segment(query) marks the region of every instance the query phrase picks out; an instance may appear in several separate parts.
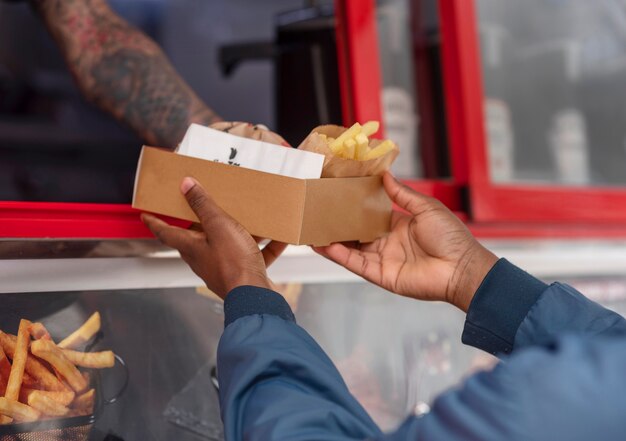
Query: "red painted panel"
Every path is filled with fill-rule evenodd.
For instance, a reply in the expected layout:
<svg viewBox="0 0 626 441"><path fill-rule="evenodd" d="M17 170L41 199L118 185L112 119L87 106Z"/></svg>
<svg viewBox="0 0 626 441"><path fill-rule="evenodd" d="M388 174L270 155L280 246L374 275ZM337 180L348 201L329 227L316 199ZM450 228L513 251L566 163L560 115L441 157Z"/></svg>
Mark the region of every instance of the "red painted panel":
<svg viewBox="0 0 626 441"><path fill-rule="evenodd" d="M463 210L460 194L459 187L451 182L445 181L417 180L403 180L403 183L417 192L433 197L439 200L451 210L457 212L459 212Z"/></svg>
<svg viewBox="0 0 626 441"><path fill-rule="evenodd" d="M480 239L547 239L574 240L603 239L626 239L626 225L622 225L600 226L592 224L580 225L564 225L552 223L532 224L506 223L469 223L468 226L473 234Z"/></svg>
<svg viewBox="0 0 626 441"><path fill-rule="evenodd" d="M344 116L344 125L350 125L357 121L364 122L371 120L377 120L381 122L381 129L378 136L383 136L384 132L380 94L382 87L376 18L376 5L375 0L361 0L357 1L343 0L338 0L336 8L338 21L338 27L337 36L339 45L338 49Z"/></svg>
<svg viewBox="0 0 626 441"><path fill-rule="evenodd" d="M439 0L439 7L442 41L442 59L444 90L452 172L454 180L460 185L485 183L488 178L485 135L483 115L483 94L475 10L473 0Z"/></svg>
<svg viewBox="0 0 626 441"><path fill-rule="evenodd" d="M113 204L50 203L24 202L0 202L0 238L63 238L72 239L76 238L113 239L134 239L153 238L151 232L144 226L139 217L140 212L127 205ZM190 222L163 217L169 223L183 227L188 227Z"/></svg>
<svg viewBox="0 0 626 441"><path fill-rule="evenodd" d="M621 189L599 188L569 188L547 187L496 186L483 188L483 194L473 195L472 213L474 221L525 222L554 222L560 224L590 223L603 224L621 224L626 226L626 191Z"/></svg>
<svg viewBox="0 0 626 441"><path fill-rule="evenodd" d="M543 232L550 231L558 236L562 224L626 224L626 188L577 188L561 186L529 185L525 184L497 185L490 180L488 165L488 153L484 121L483 102L484 98L475 0L440 0L440 9L443 37L443 60L447 115L454 175L459 184L468 183L471 209L470 215L474 222L539 222L543 224L540 228ZM582 234L586 231L593 235L604 234L581 226L578 231ZM613 235L615 230L609 229L606 234ZM549 227L549 222L554 222L557 226Z"/></svg>

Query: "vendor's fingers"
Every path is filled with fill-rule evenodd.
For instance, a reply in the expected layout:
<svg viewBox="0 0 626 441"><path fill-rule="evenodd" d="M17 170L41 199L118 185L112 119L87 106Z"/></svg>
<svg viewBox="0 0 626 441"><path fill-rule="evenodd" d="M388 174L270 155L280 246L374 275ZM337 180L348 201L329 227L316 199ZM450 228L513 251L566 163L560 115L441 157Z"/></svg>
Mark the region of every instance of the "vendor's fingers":
<svg viewBox="0 0 626 441"><path fill-rule="evenodd" d="M194 212L198 218L205 232L210 234L211 227L217 225L217 220L227 218L232 222L236 222L231 217L218 206L200 184L194 178L186 177L181 184L181 191L185 196L190 207Z"/></svg>
<svg viewBox="0 0 626 441"><path fill-rule="evenodd" d="M263 248L262 252L266 268L269 267L282 253L286 248L288 244L276 241L271 241Z"/></svg>
<svg viewBox="0 0 626 441"><path fill-rule="evenodd" d="M157 238L164 244L170 247L178 250L182 253L189 253L192 249L194 238L194 232L189 231L176 227L172 226L152 215L144 213L140 216L144 223Z"/></svg>

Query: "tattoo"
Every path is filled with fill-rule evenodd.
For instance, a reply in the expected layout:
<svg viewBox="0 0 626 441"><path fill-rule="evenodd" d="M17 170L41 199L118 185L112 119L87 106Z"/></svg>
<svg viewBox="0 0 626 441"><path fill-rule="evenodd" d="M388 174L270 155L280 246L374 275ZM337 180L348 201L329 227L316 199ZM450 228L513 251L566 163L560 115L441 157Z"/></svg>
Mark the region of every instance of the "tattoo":
<svg viewBox="0 0 626 441"><path fill-rule="evenodd" d="M94 80L92 95L95 103L104 108L120 109L124 120L133 127L144 127L160 145L171 145L181 139L188 125L191 103L191 96L176 80L175 75L164 64L162 59L129 49L121 49L113 53L104 55L92 68L91 73Z"/></svg>
<svg viewBox="0 0 626 441"><path fill-rule="evenodd" d="M195 94L176 72L158 46L144 34L113 13L103 0L30 0L33 5L44 19L58 43L80 88L86 97L130 126L147 142L153 145L173 147L181 140L189 124L194 122L207 125L220 120Z"/></svg>

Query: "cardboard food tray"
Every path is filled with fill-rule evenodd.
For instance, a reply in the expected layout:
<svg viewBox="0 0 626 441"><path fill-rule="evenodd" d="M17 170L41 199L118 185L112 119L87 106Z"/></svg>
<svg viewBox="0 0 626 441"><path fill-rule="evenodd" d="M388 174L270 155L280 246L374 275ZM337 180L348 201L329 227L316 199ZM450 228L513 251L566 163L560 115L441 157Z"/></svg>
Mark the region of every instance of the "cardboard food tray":
<svg viewBox="0 0 626 441"><path fill-rule="evenodd" d="M192 221L198 220L179 190L183 177L190 176L199 181L219 206L237 220L253 235L292 244L321 246L340 241L353 241L370 242L389 231L392 205L384 190L381 176L349 178L297 179L219 163L177 154L163 149L144 146L139 159L133 199L133 208Z"/></svg>

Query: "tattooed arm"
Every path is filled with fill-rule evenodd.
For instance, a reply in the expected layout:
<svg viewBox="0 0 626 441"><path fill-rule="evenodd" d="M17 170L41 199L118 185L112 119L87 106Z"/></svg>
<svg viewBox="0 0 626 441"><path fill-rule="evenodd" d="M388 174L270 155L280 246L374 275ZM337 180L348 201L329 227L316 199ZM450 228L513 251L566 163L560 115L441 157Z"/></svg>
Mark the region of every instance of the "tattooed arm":
<svg viewBox="0 0 626 441"><path fill-rule="evenodd" d="M157 44L113 12L104 0L30 0L33 6L41 17L59 46L74 77L83 94L91 101L128 125L150 145L173 147L181 140L189 124L196 123L207 125L220 120L199 98L177 73Z"/></svg>

